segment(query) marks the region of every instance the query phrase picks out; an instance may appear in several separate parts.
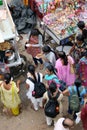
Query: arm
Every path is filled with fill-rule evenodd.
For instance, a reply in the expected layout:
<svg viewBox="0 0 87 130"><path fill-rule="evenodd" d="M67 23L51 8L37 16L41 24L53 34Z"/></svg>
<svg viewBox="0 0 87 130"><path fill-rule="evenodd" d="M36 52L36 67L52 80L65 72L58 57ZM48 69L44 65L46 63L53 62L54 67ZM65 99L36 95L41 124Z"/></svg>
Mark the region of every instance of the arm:
<svg viewBox="0 0 87 130"><path fill-rule="evenodd" d="M61 93L65 96L69 96L70 94L68 89L67 89Z"/></svg>
<svg viewBox="0 0 87 130"><path fill-rule="evenodd" d="M75 48L75 45L73 45L69 52L69 55L71 55L71 54Z"/></svg>
<svg viewBox="0 0 87 130"><path fill-rule="evenodd" d="M47 91L46 91L43 96L42 103L43 109L45 104L46 104L47 100Z"/></svg>
<svg viewBox="0 0 87 130"><path fill-rule="evenodd" d="M19 89L20 86L20 82L22 81L19 80L18 79L16 84Z"/></svg>
<svg viewBox="0 0 87 130"><path fill-rule="evenodd" d="M42 106L44 109L44 105L45 105L47 101L48 100L44 99L42 101Z"/></svg>

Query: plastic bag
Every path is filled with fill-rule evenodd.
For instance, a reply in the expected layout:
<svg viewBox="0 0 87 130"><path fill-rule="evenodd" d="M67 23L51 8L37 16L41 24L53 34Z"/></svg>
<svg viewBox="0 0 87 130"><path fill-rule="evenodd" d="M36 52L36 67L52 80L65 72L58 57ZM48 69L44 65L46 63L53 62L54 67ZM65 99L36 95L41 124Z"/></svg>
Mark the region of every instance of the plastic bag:
<svg viewBox="0 0 87 130"><path fill-rule="evenodd" d="M76 113L77 119L76 117L75 123L78 124L81 120L80 116L81 112L77 112L79 113Z"/></svg>

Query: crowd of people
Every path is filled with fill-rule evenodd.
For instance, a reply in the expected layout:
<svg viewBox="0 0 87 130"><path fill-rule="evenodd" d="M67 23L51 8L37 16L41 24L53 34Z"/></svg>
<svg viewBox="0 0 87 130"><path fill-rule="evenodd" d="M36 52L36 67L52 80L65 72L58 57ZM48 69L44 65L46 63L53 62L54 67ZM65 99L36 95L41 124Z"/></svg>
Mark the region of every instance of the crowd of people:
<svg viewBox="0 0 87 130"><path fill-rule="evenodd" d="M77 24L81 31L81 33L76 35L75 42L68 55L63 51L59 51L55 53L53 49L48 45L44 45L41 50L41 53L32 58L34 62L34 64L32 64L28 65L28 69L26 83L26 87L27 91L26 95L29 100L30 100L32 109L33 109L38 112L39 107L43 108L44 111L46 105L50 99L49 96L49 92L52 100L57 100L59 106L58 110L61 115L63 112L63 100L64 96L68 96L68 113L72 115L72 120L67 117L62 117L55 123L54 130L59 130L57 129L64 130L68 130L72 127L74 127L74 123L76 119L77 118L76 113L80 112L80 118L81 118L84 130L87 130L87 79L87 44L87 30L85 29L85 25L83 21L79 21L78 24ZM5 75L4 73L4 77L3 81L0 81L0 89L1 101L3 104L3 112L17 116L20 112L21 100L19 96L20 87L20 80L19 80L15 83L12 78L10 73L6 73ZM33 90L35 89L35 83L39 83L37 82L43 83L45 87L46 91L39 97L39 95L36 99L35 94ZM44 113L46 117L46 122L48 126L52 126L54 124L54 120L55 119L50 116L48 116ZM44 70L44 74L40 72L35 71L37 66L40 64L42 69ZM74 102L74 106L72 101L73 97L76 102ZM32 82L33 79L36 82ZM64 84L61 84L61 80L62 82ZM39 73L39 77L38 78L38 73ZM40 81L37 80L40 78Z"/></svg>

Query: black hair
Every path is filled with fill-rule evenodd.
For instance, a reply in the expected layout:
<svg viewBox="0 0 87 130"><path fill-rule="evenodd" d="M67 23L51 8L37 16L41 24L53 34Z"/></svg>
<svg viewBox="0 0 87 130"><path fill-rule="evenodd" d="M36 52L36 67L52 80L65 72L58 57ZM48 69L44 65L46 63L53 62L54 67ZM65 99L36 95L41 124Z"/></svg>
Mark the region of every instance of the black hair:
<svg viewBox="0 0 87 130"><path fill-rule="evenodd" d="M56 74L56 70L52 64L47 65L46 67L49 71L54 73L55 74Z"/></svg>
<svg viewBox="0 0 87 130"><path fill-rule="evenodd" d="M63 59L64 63L64 65L67 65L68 64L68 60L66 55L64 51L59 51L58 55L59 57L59 58Z"/></svg>
<svg viewBox="0 0 87 130"><path fill-rule="evenodd" d="M52 49L51 48L50 46L46 45L43 47L42 46L42 51L45 53L53 52L55 56L56 59L58 59L58 57L56 53L57 52Z"/></svg>
<svg viewBox="0 0 87 130"><path fill-rule="evenodd" d="M38 29L34 29L32 30L31 31L31 35L35 36L39 36L37 35L41 34L39 30Z"/></svg>
<svg viewBox="0 0 87 130"><path fill-rule="evenodd" d="M51 92L52 96L55 91L56 93L57 86L55 82L51 82L49 86L49 91Z"/></svg>
<svg viewBox="0 0 87 130"><path fill-rule="evenodd" d="M79 93L79 88L82 84L80 79L76 79L74 83L76 87L78 96L80 101L81 101L80 92Z"/></svg>
<svg viewBox="0 0 87 130"><path fill-rule="evenodd" d="M42 46L42 51L45 53L52 51L51 50L50 46L46 45L43 47Z"/></svg>
<svg viewBox="0 0 87 130"><path fill-rule="evenodd" d="M11 74L9 73L5 73L4 76L4 80L6 84L9 84L11 80Z"/></svg>
<svg viewBox="0 0 87 130"><path fill-rule="evenodd" d="M74 86L80 87L82 84L80 79L76 79L74 83L76 85Z"/></svg>
<svg viewBox="0 0 87 130"><path fill-rule="evenodd" d="M81 41L83 42L84 40L84 38L82 34L78 34L76 37L76 40Z"/></svg>
<svg viewBox="0 0 87 130"><path fill-rule="evenodd" d="M35 70L35 66L33 65L28 65L28 72L30 72L33 76L36 81Z"/></svg>
<svg viewBox="0 0 87 130"><path fill-rule="evenodd" d="M82 31L84 29L85 25L84 21L79 21L77 24L77 25Z"/></svg>

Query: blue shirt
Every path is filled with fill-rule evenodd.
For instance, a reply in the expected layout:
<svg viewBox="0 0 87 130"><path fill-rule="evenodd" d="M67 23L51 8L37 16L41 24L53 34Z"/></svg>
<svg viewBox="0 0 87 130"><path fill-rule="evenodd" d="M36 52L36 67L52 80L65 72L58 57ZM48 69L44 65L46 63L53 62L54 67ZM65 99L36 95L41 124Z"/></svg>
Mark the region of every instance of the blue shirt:
<svg viewBox="0 0 87 130"><path fill-rule="evenodd" d="M84 103L84 96L86 93L86 89L82 86L78 88L80 94L81 100L80 104L81 103L82 106ZM76 94L77 91L76 86L70 86L69 85L68 90L71 96L72 94L73 96L73 92L72 87L74 87L74 91Z"/></svg>

